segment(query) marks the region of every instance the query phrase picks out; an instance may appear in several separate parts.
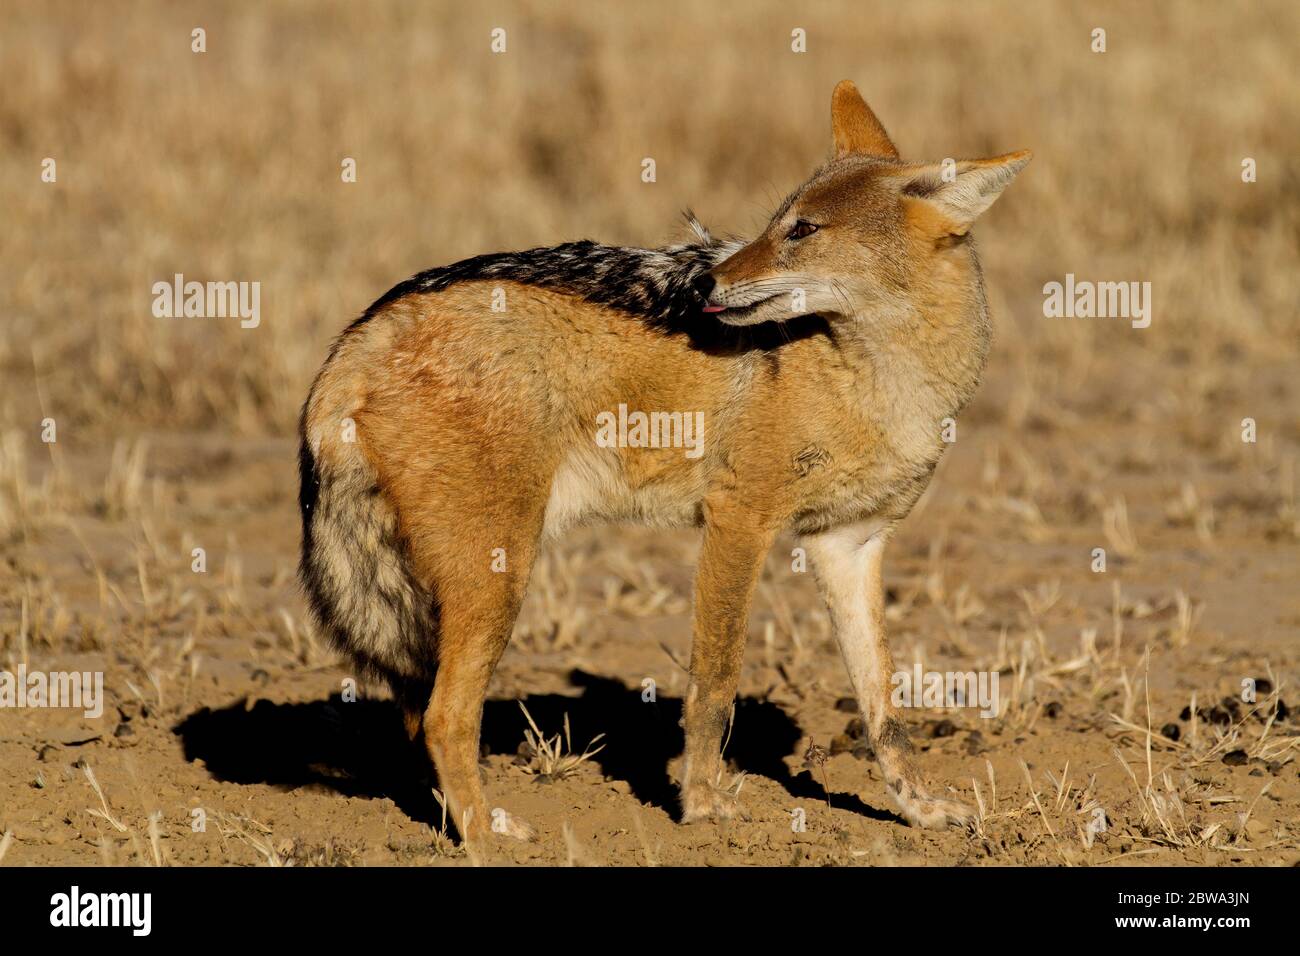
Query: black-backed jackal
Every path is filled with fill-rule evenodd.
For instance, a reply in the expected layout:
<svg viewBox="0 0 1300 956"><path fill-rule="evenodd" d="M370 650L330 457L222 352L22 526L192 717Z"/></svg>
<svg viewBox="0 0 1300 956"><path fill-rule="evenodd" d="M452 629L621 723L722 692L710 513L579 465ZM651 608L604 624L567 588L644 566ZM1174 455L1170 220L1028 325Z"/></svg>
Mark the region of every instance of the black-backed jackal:
<svg viewBox="0 0 1300 956"><path fill-rule="evenodd" d="M922 494L943 451L942 423L970 400L984 368L991 333L978 262L968 229L1029 159L1029 152L946 164L904 162L854 85L838 85L832 100L834 155L785 201L760 236L747 243L714 240L700 227L692 243L649 251L584 243L479 257L418 275L392 289L339 337L311 389L301 420L302 578L322 628L367 674L390 682L413 737L422 733L456 824L467 839L495 829L526 837L524 822L501 813L494 828L478 770L480 722L489 681L512 632L535 557L543 543L579 523L629 521L703 527L694 603L682 800L684 822L731 815L735 796L720 786L722 737L739 680L750 603L766 553L779 531L792 529L809 556L891 797L913 825L963 824L967 808L925 789L912 763L906 727L891 704L881 565L889 534ZM627 434L627 409L658 413L664 442ZM691 448L680 447L685 423L695 425Z"/></svg>

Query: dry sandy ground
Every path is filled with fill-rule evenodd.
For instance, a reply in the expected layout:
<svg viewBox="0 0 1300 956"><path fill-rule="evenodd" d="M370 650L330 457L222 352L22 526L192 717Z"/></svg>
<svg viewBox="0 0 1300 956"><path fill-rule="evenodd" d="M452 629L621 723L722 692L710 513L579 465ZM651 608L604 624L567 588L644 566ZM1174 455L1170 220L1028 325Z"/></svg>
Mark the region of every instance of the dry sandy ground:
<svg viewBox="0 0 1300 956"><path fill-rule="evenodd" d="M677 864L1300 863L1295 720L1261 721L1277 693L1217 716L1207 709L1240 692L1241 677L1270 677L1286 700L1297 670L1296 544L1276 542L1277 522L1228 476L1246 466L1222 462L1223 484L1203 486L1217 520L1212 550L1162 496L1178 489L1178 476L1142 463L1119 428L1094 461L1127 491L1128 521L1141 553L1093 574L1089 550L1106 539L1090 507L1066 498L1038 519L1015 500L968 493L1000 467L995 436L975 423L942 468L926 504L895 543L889 575L896 658L937 671L998 669L1006 714L985 720L974 710L908 710L926 774L985 808L977 834L913 831L891 813L876 766L844 732L852 716L836 706L849 690L809 576L792 572L788 544L774 549L758 603L728 755L743 784L748 821L678 826L672 778L689 637L688 601L693 535L628 530L583 532L539 566L518 635L497 676L486 715L484 772L491 800L539 827L536 844L504 843L485 855L526 863ZM297 535L290 444L151 436L141 483L39 533L5 550L6 574L31 583L6 598L23 608L22 652L33 668L105 670L108 703L102 720L54 710L6 711L0 754L0 824L14 834L6 864L107 862L427 864L466 862L464 851L436 835L440 821L423 755L406 745L397 713L379 690L342 701L343 670L311 638L292 576ZM601 733L605 747L562 780L545 780L520 748L526 726L519 699L548 736L569 720L574 751ZM1046 464L1070 444L1049 431L1020 451ZM66 462L68 473L113 487L102 461ZM811 768L803 758L811 742L837 754ZM208 572L190 571L191 547L207 545ZM1107 829L1087 840L1095 806L1104 810ZM1193 700L1208 712L1195 724L1178 716ZM1145 733L1176 725L1177 743ZM642 701L645 678L656 681L656 702ZM794 809L803 809L807 830L793 832Z"/></svg>
<svg viewBox="0 0 1300 956"><path fill-rule="evenodd" d="M638 6L617 14L585 4L506 4L450 19L408 5L285 2L261 5L134 4L128 18L101 4L6 5L0 29L0 208L0 584L0 670L102 670L107 700L101 719L50 709L0 709L0 858L4 864L442 864L475 862L443 828L427 765L380 688L341 698L349 673L314 634L296 585L295 413L332 334L410 271L480 252L587 237L647 245L663 241L679 208L690 203L715 228L746 232L826 154L828 93L837 79L854 77L908 156L986 155L1030 146L1037 158L978 228L998 338L987 375L928 494L891 546L889 624L899 667L999 673L1003 711L907 709L924 774L981 810L973 833L913 831L891 813L878 770L837 704L849 690L810 576L793 570L788 540L774 548L753 615L740 699L727 749L749 819L684 827L674 822L694 535L591 528L544 559L486 708L484 772L489 800L535 825L539 840L484 847L479 859L538 864L1292 865L1300 861L1300 720L1281 704L1300 707L1300 516L1296 498L1300 349L1296 275L1300 130L1293 122L1300 12L1293 3L1132 5L914 3L869 16L858 3L825 3L795 24L787 4ZM150 284L174 275L263 282L263 324L161 322L150 314ZM1155 317L1147 330L1119 320L1045 320L1041 287L1064 276L1154 284ZM520 700L548 738L570 727L569 752L603 747L556 780L527 749ZM486 38L497 21L510 25L510 54L493 59ZM789 52L791 26L808 28L807 56ZM359 158L359 182L339 183L343 156ZM209 29L208 53L189 52L194 25ZM639 181L643 156L659 160L655 186ZM38 178L45 156L59 159L57 185ZM1108 53L1088 50L1095 26L1108 28ZM1244 156L1258 160L1258 182L1240 181ZM57 421L58 443L41 443L44 417ZM1242 442L1242 419L1256 420L1259 440ZM1257 702L1241 702L1242 680L1255 678Z"/></svg>

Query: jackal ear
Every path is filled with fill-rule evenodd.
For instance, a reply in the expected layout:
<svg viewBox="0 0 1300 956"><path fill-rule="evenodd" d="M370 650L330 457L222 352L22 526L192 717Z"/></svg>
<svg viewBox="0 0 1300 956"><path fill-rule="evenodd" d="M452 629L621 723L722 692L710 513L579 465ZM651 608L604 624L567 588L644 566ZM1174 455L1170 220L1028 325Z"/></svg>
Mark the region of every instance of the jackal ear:
<svg viewBox="0 0 1300 956"><path fill-rule="evenodd" d="M1033 156L1028 149L988 159L952 161L909 167L900 173L902 195L920 200L936 212L947 231L954 235L964 235L976 219L991 206L1005 188Z"/></svg>
<svg viewBox="0 0 1300 956"><path fill-rule="evenodd" d="M897 159L899 154L884 128L851 81L843 80L835 88L832 98L832 128L837 158L854 153Z"/></svg>

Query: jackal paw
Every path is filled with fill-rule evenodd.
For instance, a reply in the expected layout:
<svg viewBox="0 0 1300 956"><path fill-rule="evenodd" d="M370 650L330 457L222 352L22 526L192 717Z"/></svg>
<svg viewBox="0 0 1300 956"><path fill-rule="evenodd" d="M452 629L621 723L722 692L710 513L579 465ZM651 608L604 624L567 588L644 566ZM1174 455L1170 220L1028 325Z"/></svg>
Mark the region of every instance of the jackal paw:
<svg viewBox="0 0 1300 956"><path fill-rule="evenodd" d="M922 787L900 780L890 784L888 789L906 820L913 826L926 829L941 829L947 827L967 828L975 816L971 808L955 800L931 796Z"/></svg>
<svg viewBox="0 0 1300 956"><path fill-rule="evenodd" d="M707 785L697 785L684 789L682 797L683 810L682 822L687 824L707 820L718 822L744 815L738 799L738 791L730 791Z"/></svg>

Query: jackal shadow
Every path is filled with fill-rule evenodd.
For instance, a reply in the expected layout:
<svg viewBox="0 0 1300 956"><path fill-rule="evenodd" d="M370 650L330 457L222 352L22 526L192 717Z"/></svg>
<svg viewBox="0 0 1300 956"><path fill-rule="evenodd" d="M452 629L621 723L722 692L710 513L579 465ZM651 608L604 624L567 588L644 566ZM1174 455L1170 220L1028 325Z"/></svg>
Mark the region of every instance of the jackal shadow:
<svg viewBox="0 0 1300 956"><path fill-rule="evenodd" d="M421 742L408 742L397 707L390 701L363 699L347 704L335 695L327 700L279 704L259 699L250 709L243 700L221 709L198 709L173 727L188 761L201 760L216 779L237 784L263 784L282 788L323 787L345 795L371 798L388 797L412 819L438 827L442 814L430 790L437 780ZM668 772L668 763L683 751L682 700L660 696L656 701L643 701L640 690L626 688L621 682L575 670L568 677L580 695L540 694L523 699L537 726L548 736L561 731L568 715L573 749L581 752L589 740L602 733L604 748L591 759L608 778L625 781L636 799L679 817L678 791ZM794 798L825 800L824 787L807 772L792 773L785 761L805 738L799 726L776 703L751 697L737 699L735 723L726 748L726 758L736 770L774 780ZM488 700L484 709L482 743L484 754L517 754L524 739L526 720L515 700ZM855 794L831 794L831 805L882 820L899 820L894 814L866 805Z"/></svg>

